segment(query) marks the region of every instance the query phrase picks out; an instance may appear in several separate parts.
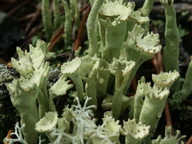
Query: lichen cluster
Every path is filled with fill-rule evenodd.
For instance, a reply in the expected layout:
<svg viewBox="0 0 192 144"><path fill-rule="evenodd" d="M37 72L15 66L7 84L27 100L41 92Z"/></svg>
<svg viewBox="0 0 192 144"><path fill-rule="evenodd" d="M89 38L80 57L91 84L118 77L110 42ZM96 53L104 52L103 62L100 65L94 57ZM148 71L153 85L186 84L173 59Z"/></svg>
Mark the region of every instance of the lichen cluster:
<svg viewBox="0 0 192 144"><path fill-rule="evenodd" d="M47 51L47 44L40 40L35 47L31 46L29 52L23 51L18 47L17 52L20 60L12 59L13 66L21 76L6 85L9 91L12 103L19 113L21 118L21 129L17 123L15 132L12 134L16 135L17 139L4 138L4 142L19 142L23 143L34 144L38 142L38 135L44 133L50 142L54 144L97 144L101 143L108 144L117 144L121 143L130 144L147 144L151 143L155 144L174 143L179 143L181 139L178 134L175 137L170 134L169 129L166 129L166 134L164 138L159 137L153 141L152 137L157 127L159 119L160 119L172 86L178 87L177 79L179 79L178 66L178 44L179 40L177 33L178 32L175 17L173 2L160 0L165 9L166 21L166 29L165 33L166 45L163 53L165 72L156 75L152 75L153 84L146 82L144 77L140 78L134 97L128 97L127 94L130 84L138 69L145 61L152 59L153 56L162 50L159 38L159 34L149 31L149 24L150 20L148 16L153 6L154 0L146 0L142 8L138 10L134 10L135 4L132 2L125 2L122 0L97 0L91 1L92 9L87 21L87 31L89 43L88 54L84 56L75 58L71 61L62 64L60 76L56 82L48 88L48 73L50 69L49 63L45 60L53 54ZM59 117L54 100L57 96L67 95L69 90L73 92L77 104L63 108L63 114ZM99 111L99 107L104 113L101 124L97 123L97 119L94 112ZM50 38L51 27L46 23L46 19L50 22L49 18L44 17L45 29L47 33L47 37ZM181 91L177 90L186 97L189 93L186 94L187 85L192 83L186 80ZM66 32L64 36L67 44L69 36L67 29L71 29L67 20L65 24ZM56 6L59 5L55 0L55 20L54 18L55 26L59 24ZM70 17L69 7L65 1L63 1L64 7L66 11L66 19ZM127 115L128 119L124 119L123 124L120 124L122 114ZM43 9L46 9L47 4L43 0ZM77 10L77 5L73 5L75 1L70 4ZM120 140L120 136L124 136L125 140ZM188 71L191 73L190 66Z"/></svg>

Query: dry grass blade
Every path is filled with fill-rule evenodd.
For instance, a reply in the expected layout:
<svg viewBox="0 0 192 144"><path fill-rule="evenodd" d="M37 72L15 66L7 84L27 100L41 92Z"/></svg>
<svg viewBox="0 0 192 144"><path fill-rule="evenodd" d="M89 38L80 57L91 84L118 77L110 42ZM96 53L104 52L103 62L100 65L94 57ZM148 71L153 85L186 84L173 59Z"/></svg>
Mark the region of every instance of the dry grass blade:
<svg viewBox="0 0 192 144"><path fill-rule="evenodd" d="M27 0L25 1L24 1L10 11L9 12L8 14L11 15L26 5L31 2L31 0Z"/></svg>
<svg viewBox="0 0 192 144"><path fill-rule="evenodd" d="M52 51L55 45L61 38L63 34L64 30L63 26L62 26L59 28L58 29L52 37L50 41L50 44L48 46L48 50L51 51Z"/></svg>
<svg viewBox="0 0 192 144"><path fill-rule="evenodd" d="M192 136L191 136L186 143L187 144L192 144Z"/></svg>
<svg viewBox="0 0 192 144"><path fill-rule="evenodd" d="M85 14L84 14L79 27L77 37L75 41L74 47L74 51L78 50L79 46L81 45L82 39L84 32L85 26L89 13L91 9L91 8L92 7L88 6L85 12Z"/></svg>

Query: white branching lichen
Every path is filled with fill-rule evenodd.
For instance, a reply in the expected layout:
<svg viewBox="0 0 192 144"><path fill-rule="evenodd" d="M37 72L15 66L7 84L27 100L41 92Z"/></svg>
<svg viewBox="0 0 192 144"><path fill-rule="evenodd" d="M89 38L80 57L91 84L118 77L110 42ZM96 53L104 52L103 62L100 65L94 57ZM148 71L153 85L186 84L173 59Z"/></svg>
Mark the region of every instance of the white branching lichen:
<svg viewBox="0 0 192 144"><path fill-rule="evenodd" d="M3 142L5 143L3 144L8 144L6 143L12 144L18 142L22 144L28 144L24 139L23 135L22 130L25 126L24 123L21 127L18 122L15 124L15 128L14 132L12 132L11 131L10 136L17 137L15 138L6 138L8 137L4 138Z"/></svg>

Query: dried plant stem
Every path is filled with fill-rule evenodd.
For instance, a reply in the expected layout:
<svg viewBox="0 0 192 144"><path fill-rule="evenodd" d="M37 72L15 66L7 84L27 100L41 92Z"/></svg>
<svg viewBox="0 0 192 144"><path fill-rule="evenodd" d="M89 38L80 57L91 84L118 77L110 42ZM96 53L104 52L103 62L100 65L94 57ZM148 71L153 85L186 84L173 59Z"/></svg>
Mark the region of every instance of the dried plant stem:
<svg viewBox="0 0 192 144"><path fill-rule="evenodd" d="M59 28L58 28L54 35L52 37L50 41L50 44L48 46L48 50L51 51L52 51L55 45L62 37L64 29L63 26Z"/></svg>
<svg viewBox="0 0 192 144"><path fill-rule="evenodd" d="M186 143L187 144L192 144L192 136L191 136Z"/></svg>
<svg viewBox="0 0 192 144"><path fill-rule="evenodd" d="M80 25L78 31L77 37L75 41L74 47L74 51L78 50L80 45L81 45L82 39L84 32L84 28L86 27L84 27L88 17L89 13L91 9L89 5L86 9L85 14L84 14L82 19L80 23Z"/></svg>

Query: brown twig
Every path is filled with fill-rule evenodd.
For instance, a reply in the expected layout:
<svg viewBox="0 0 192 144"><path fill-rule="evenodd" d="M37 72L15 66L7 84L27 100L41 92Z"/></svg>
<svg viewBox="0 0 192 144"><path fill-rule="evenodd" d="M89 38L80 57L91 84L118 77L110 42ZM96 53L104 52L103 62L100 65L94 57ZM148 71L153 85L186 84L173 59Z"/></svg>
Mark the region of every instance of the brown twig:
<svg viewBox="0 0 192 144"><path fill-rule="evenodd" d="M167 126L171 126L172 128L172 121L170 113L169 105L168 102L166 102L164 112L165 112L166 124ZM173 133L173 132L172 131L172 133Z"/></svg>
<svg viewBox="0 0 192 144"><path fill-rule="evenodd" d="M33 16L31 20L26 27L25 30L26 33L29 32L29 31L31 28L33 24L34 22L35 24L35 21L39 18L41 13L41 9L40 5L37 5L36 10L33 14Z"/></svg>
<svg viewBox="0 0 192 144"><path fill-rule="evenodd" d="M41 24L37 26L32 28L29 32L25 38L23 43L22 44L21 46L20 44L21 49L23 49L23 50L27 48L28 48L28 46L31 40L31 38L36 32L42 28L42 24ZM17 53L16 55L13 57L17 57Z"/></svg>
<svg viewBox="0 0 192 144"><path fill-rule="evenodd" d="M66 52L58 54L57 56L56 54L56 59L61 60L65 59L69 57L70 57L71 53L71 51L66 51Z"/></svg>
<svg viewBox="0 0 192 144"><path fill-rule="evenodd" d="M16 2L17 1L7 1L9 2L4 2L3 4L3 1L0 5L0 11L6 12L13 8Z"/></svg>
<svg viewBox="0 0 192 144"><path fill-rule="evenodd" d="M19 22L24 21L30 19L32 19L34 17L34 13L29 13L31 14L28 14L20 18L18 18L18 21L21 21Z"/></svg>
<svg viewBox="0 0 192 144"><path fill-rule="evenodd" d="M13 131L14 130L9 130L6 137L8 139L12 139L11 134ZM3 143L8 144L9 144L8 140L6 143L6 141Z"/></svg>
<svg viewBox="0 0 192 144"><path fill-rule="evenodd" d="M83 6L83 8L81 8L80 13L84 12L84 10L86 10L89 6L89 4L85 4L87 5Z"/></svg>
<svg viewBox="0 0 192 144"><path fill-rule="evenodd" d="M137 81L136 77L134 77L131 83L131 90L132 92L128 95L131 96L135 95L137 87Z"/></svg>
<svg viewBox="0 0 192 144"><path fill-rule="evenodd" d="M63 26L62 26L59 28L58 29L52 37L50 41L50 44L48 46L48 50L51 51L53 50L53 48L55 45L61 38L63 34L64 30Z"/></svg>
<svg viewBox="0 0 192 144"><path fill-rule="evenodd" d="M158 53L153 57L152 62L152 63L155 68L157 74L159 74L162 70L163 72L163 67L160 65L162 65L161 61L162 63L161 58L161 53L160 52Z"/></svg>
<svg viewBox="0 0 192 144"><path fill-rule="evenodd" d="M192 144L192 136L190 136L190 137L186 143L187 144Z"/></svg>
<svg viewBox="0 0 192 144"><path fill-rule="evenodd" d="M26 0L24 1L10 11L9 12L8 14L11 15L20 9L24 6L31 2L31 0Z"/></svg>
<svg viewBox="0 0 192 144"><path fill-rule="evenodd" d="M89 13L91 9L91 8L89 5L86 10L84 15L83 16L82 21L81 19L80 25L78 31L77 37L75 41L74 48L73 50L75 51L78 50L79 46L81 45L82 39L84 32L85 24L88 17Z"/></svg>
<svg viewBox="0 0 192 144"><path fill-rule="evenodd" d="M160 52L158 53L153 57L152 61L153 65L155 68L157 74L159 74L162 70L163 72L162 60L162 56Z"/></svg>

